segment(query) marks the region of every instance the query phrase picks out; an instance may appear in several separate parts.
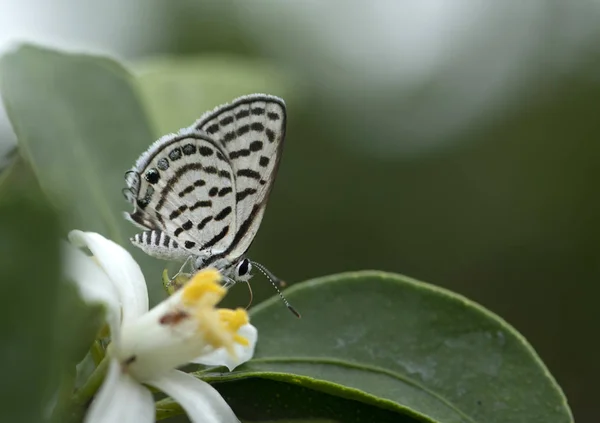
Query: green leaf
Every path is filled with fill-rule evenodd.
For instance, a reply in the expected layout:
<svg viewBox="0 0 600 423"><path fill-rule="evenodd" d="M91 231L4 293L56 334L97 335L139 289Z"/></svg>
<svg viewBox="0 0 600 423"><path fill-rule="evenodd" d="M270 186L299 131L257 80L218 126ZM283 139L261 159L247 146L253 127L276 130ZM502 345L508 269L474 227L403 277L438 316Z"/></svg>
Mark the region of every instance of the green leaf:
<svg viewBox="0 0 600 423"><path fill-rule="evenodd" d="M0 202L2 202L5 192L8 197L10 197L10 192L20 191L20 194L26 196L35 201L40 194L39 184L29 164L17 153L9 165L4 169L0 175Z"/></svg>
<svg viewBox="0 0 600 423"><path fill-rule="evenodd" d="M261 92L288 98L293 86L291 78L275 67L263 61L233 56L205 56L194 58L172 58L158 59L144 63L139 66L138 78L143 98L159 134L175 132L180 128L189 126L205 112L212 110L218 105L229 102L238 96Z"/></svg>
<svg viewBox="0 0 600 423"><path fill-rule="evenodd" d="M31 165L42 187L54 204L67 214L68 228L99 232L133 251L127 238L135 232L136 228L123 218L122 211L130 209L121 192L125 185L124 174L134 163L137 157L155 140L128 72L115 62L106 58L76 54L68 54L26 45L2 58L0 62L0 90L22 154ZM160 286L160 275L165 263L150 258L140 251L134 251L134 257L141 263L152 291L158 296L164 295Z"/></svg>
<svg viewBox="0 0 600 423"><path fill-rule="evenodd" d="M0 332L2 336L2 347L0 351L0 370L3 380L0 396L0 421L11 421L36 422L48 421L62 409L63 396L70 396L74 377L75 365L89 346L98 328L99 316L98 311L82 305L71 285L60 280L59 232L58 218L35 185L12 184L7 186L8 178L3 185L0 207L0 230L3 249L0 258L0 268L3 274L2 301L0 309Z"/></svg>
<svg viewBox="0 0 600 423"><path fill-rule="evenodd" d="M255 422L292 422L296 423L309 422L313 423L358 422L396 423L415 423L420 421L408 415L400 415L394 411L372 406L367 404L313 390L299 385L264 379L252 378L232 382L212 384L220 393L242 421ZM157 402L157 418L163 419L183 413L181 406L169 399ZM329 417L324 420L323 416Z"/></svg>
<svg viewBox="0 0 600 423"><path fill-rule="evenodd" d="M497 316L465 298L442 289L401 276L379 272L358 272L333 276L296 285L285 292L288 299L302 314L302 319L295 319L277 297L254 308L251 321L259 328L259 340L254 360L233 373L221 375L213 380L236 380L257 377L296 385L406 414L423 415L422 421L480 423L520 422L566 423L574 421L564 395L533 349L518 332ZM296 410L303 406L300 401L280 396L256 400L251 414L239 416L260 418L261 411L276 404ZM306 417L336 417L314 414L305 404ZM244 396L239 391L235 400L243 402Z"/></svg>

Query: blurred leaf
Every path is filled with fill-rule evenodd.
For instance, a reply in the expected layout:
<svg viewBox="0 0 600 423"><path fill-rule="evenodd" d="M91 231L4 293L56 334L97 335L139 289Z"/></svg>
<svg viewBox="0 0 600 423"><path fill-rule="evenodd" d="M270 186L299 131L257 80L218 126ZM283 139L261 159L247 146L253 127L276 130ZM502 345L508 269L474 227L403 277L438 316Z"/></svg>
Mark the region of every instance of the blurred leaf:
<svg viewBox="0 0 600 423"><path fill-rule="evenodd" d="M145 115L131 82L131 77L119 64L106 58L62 53L26 45L7 55L0 62L0 90L23 155L32 165L42 187L56 205L66 212L69 227L98 232L133 250L126 237L134 233L135 228L121 216L121 211L129 208L121 192L125 185L124 174L154 139ZM135 251L134 256L141 264L149 280L151 293L163 296L159 281L164 263L150 258L140 251Z"/></svg>
<svg viewBox="0 0 600 423"><path fill-rule="evenodd" d="M405 413L411 410L437 422L522 422L567 423L573 421L563 393L527 341L505 322L480 306L456 294L401 276L379 272L358 272L337 275L296 285L285 292L288 299L302 314L302 320L295 319L276 297L254 308L251 318L260 335L254 360L232 373L215 376L213 381L234 380L256 377L284 382ZM309 417L335 417L314 414L309 405L285 396L265 396L262 401L256 397L249 415L239 414L245 418L261 418L261 410L273 407L303 410ZM233 401L244 402L243 390Z"/></svg>
<svg viewBox="0 0 600 423"><path fill-rule="evenodd" d="M146 62L139 67L138 78L142 96L159 134L175 132L180 128L189 126L205 112L212 110L218 105L229 102L238 96L261 92L279 96L286 99L290 93L293 85L289 77L276 68L263 61L233 56L208 56L196 58L173 58Z"/></svg>
<svg viewBox="0 0 600 423"><path fill-rule="evenodd" d="M91 306L83 302L75 286L70 283L64 283L61 287L61 294L58 300L58 324L55 331L56 335L56 341L59 350L64 357L69 363L74 365L80 362L89 350L90 346L97 336L104 323L104 314L101 305Z"/></svg>
<svg viewBox="0 0 600 423"><path fill-rule="evenodd" d="M11 191L15 191L19 190L22 195L26 195L33 199L34 199L40 195L39 184L30 166L20 155L16 154L11 163L4 169L0 175L0 201Z"/></svg>
<svg viewBox="0 0 600 423"><path fill-rule="evenodd" d="M13 185L12 188L4 186L0 206L0 227L2 250L0 261L4 282L0 320L2 339L0 351L1 372L3 381L0 391L0 421L13 421L34 422L49 421L61 399L61 386L65 386L69 395L75 363L90 343L90 334L95 335L94 311L83 306L75 307L71 287L60 281L59 228L57 216L46 203L41 192L34 186Z"/></svg>

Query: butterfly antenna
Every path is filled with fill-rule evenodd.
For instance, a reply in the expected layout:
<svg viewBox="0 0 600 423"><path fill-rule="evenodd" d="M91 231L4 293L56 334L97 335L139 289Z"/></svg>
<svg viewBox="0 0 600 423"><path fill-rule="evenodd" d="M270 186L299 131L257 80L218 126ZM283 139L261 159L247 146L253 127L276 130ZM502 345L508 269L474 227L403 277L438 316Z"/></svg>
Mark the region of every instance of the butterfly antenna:
<svg viewBox="0 0 600 423"><path fill-rule="evenodd" d="M247 311L250 307L253 301L253 292L250 284L248 280L247 283L247 284L249 292L250 299L248 305L247 304L246 309Z"/></svg>
<svg viewBox="0 0 600 423"><path fill-rule="evenodd" d="M265 267L254 261L250 261L253 265L260 270L266 278L270 281L272 285L275 289L286 306L296 317L301 318L300 314L288 301L284 296L280 290L278 286L283 285L283 281L276 277L269 271Z"/></svg>

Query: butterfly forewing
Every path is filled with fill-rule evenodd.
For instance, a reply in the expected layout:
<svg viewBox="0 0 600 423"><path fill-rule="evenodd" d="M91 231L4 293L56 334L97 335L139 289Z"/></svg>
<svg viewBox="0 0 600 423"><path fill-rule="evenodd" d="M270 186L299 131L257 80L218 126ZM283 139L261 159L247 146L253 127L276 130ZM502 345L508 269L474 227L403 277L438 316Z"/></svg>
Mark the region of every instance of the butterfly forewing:
<svg viewBox="0 0 600 423"><path fill-rule="evenodd" d="M222 148L208 136L197 131L187 130L179 134L163 137L152 146L147 153L140 157L128 182L134 200L135 210L130 216L131 220L143 227L162 231L176 242L177 248L183 248L193 255L200 256L208 256L224 251L233 241L236 231L235 208L235 188L233 170Z"/></svg>
<svg viewBox="0 0 600 423"><path fill-rule="evenodd" d="M233 259L242 255L248 249L261 222L267 200L275 178L281 155L285 133L286 117L285 105L282 99L266 95L254 95L243 97L204 116L195 124L195 128L203 131L220 144L230 161L235 180L235 194L237 231L227 250L227 255Z"/></svg>

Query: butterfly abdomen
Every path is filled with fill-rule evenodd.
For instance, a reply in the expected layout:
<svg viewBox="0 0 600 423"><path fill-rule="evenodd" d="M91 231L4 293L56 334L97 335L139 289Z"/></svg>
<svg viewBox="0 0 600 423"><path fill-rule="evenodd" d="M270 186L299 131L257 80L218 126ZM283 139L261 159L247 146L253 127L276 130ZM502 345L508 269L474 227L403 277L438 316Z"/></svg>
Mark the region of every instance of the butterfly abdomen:
<svg viewBox="0 0 600 423"><path fill-rule="evenodd" d="M173 260L185 260L191 253L181 248L176 240L170 237L162 231L158 230L150 230L139 233L130 239L133 244L144 251L147 254L160 259Z"/></svg>

